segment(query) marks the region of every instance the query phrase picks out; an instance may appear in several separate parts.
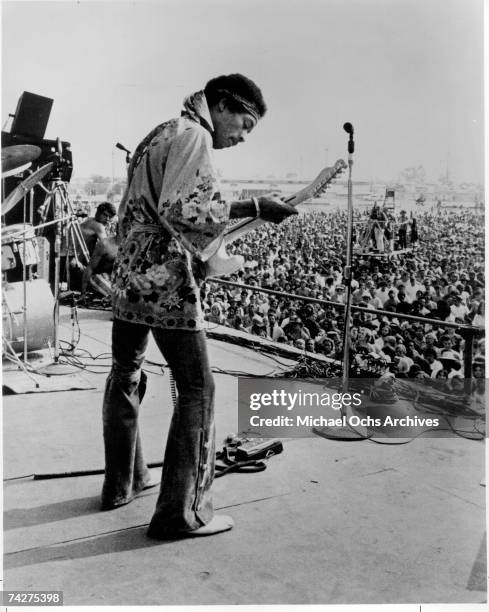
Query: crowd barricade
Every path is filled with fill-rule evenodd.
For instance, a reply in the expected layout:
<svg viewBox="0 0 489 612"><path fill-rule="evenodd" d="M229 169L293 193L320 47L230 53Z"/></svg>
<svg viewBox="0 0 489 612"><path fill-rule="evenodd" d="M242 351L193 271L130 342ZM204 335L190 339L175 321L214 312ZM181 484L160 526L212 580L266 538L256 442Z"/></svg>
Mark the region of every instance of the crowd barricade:
<svg viewBox="0 0 489 612"><path fill-rule="evenodd" d="M483 327L444 321L437 319L422 317L383 310L364 307L355 305L351 305L351 311L356 312L362 312L382 317L426 325L431 325L435 327L454 328L459 332L465 342L463 354L463 359L465 378L469 383L472 376L472 367L474 343L475 336L485 332ZM215 283L220 285L240 288L255 292L268 294L300 302L313 303L331 307L341 310L345 309L345 304L318 298L313 298L286 292L282 292L257 286L222 279L212 278L208 278L205 283Z"/></svg>

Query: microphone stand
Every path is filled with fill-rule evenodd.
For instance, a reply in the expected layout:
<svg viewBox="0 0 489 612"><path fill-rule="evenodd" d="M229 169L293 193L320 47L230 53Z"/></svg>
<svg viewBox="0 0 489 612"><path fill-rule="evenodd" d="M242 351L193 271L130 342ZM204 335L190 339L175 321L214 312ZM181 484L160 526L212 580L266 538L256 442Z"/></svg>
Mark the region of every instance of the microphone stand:
<svg viewBox="0 0 489 612"><path fill-rule="evenodd" d="M349 134L348 147L348 192L347 215L346 246L346 260L343 275L346 285L346 297L344 313L343 356L342 381L342 393L347 393L349 386L350 362L351 334L351 327L350 323L351 313L351 280L352 254L353 220L352 175L354 144L353 135L354 131L351 123L344 123L343 129ZM344 425L336 427L313 427L312 432L320 436L329 439L345 441L353 441L364 440L372 436L358 431L347 422L347 410L342 403L340 412Z"/></svg>
<svg viewBox="0 0 489 612"><path fill-rule="evenodd" d="M347 204L347 220L346 243L346 261L343 274L346 285L346 297L344 313L343 357L343 370L342 368L343 382L342 389L344 393L348 392L348 381L350 369L351 328L350 324L351 310L351 274L352 252L353 220L352 178L353 155L354 151L353 126L346 122L343 127L349 133L348 150L348 178L347 187L348 191Z"/></svg>

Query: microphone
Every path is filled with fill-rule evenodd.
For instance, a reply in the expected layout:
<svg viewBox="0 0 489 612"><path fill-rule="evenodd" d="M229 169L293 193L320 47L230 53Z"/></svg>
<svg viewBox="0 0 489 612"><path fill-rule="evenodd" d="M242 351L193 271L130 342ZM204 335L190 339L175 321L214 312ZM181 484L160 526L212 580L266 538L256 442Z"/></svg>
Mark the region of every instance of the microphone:
<svg viewBox="0 0 489 612"><path fill-rule="evenodd" d="M125 151L126 153L130 153L130 152L125 146L118 142L115 146L119 149Z"/></svg>
<svg viewBox="0 0 489 612"><path fill-rule="evenodd" d="M126 152L126 164L128 164L129 165L131 161L131 152L125 146L118 142L117 142L115 146L117 148L125 152Z"/></svg>
<svg viewBox="0 0 489 612"><path fill-rule="evenodd" d="M345 124L344 122L343 128L349 135L348 148L348 152L349 154L353 154L354 150L354 142L353 138L354 130L353 126L350 122L346 122Z"/></svg>

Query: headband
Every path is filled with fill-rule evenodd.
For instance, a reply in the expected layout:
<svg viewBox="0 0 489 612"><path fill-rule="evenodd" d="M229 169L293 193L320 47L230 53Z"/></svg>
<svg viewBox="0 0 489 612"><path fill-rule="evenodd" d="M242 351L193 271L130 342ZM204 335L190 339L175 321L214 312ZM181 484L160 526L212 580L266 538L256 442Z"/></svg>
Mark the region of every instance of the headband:
<svg viewBox="0 0 489 612"><path fill-rule="evenodd" d="M248 113L258 122L261 116L256 105L252 102L244 98L238 94L231 92L225 89L220 89L217 93L226 95L234 100L243 107L246 112Z"/></svg>

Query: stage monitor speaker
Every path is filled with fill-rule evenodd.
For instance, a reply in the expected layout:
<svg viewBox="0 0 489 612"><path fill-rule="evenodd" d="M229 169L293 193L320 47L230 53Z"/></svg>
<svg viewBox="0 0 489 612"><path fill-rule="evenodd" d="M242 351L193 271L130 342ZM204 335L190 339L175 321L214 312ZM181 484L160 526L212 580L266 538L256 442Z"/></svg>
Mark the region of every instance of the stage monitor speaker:
<svg viewBox="0 0 489 612"><path fill-rule="evenodd" d="M24 91L19 100L11 128L11 133L20 135L33 137L37 139L42 140L44 136L49 119L51 110L53 103L53 99Z"/></svg>

